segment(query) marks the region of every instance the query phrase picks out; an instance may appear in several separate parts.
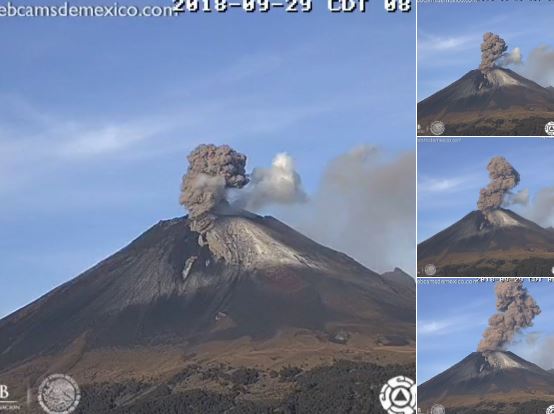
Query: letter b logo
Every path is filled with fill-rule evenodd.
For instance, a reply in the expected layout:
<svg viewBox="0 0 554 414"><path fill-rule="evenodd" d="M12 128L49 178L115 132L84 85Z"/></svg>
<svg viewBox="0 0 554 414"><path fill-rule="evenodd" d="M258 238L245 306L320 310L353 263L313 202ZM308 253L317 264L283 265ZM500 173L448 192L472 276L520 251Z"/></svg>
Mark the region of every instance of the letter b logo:
<svg viewBox="0 0 554 414"><path fill-rule="evenodd" d="M0 385L0 399L7 399L9 396L8 388L7 385Z"/></svg>

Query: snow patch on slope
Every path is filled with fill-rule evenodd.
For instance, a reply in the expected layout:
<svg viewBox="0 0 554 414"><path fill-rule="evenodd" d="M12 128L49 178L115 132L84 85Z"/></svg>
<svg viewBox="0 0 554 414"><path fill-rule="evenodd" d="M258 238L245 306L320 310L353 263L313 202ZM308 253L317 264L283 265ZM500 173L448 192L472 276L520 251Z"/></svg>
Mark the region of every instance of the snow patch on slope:
<svg viewBox="0 0 554 414"><path fill-rule="evenodd" d="M503 70L499 69L494 69L485 75L486 78L493 87L516 86L524 86L518 80L514 78L507 72Z"/></svg>
<svg viewBox="0 0 554 414"><path fill-rule="evenodd" d="M511 73L501 68L497 68L484 75L480 73L472 75L471 77L466 76L456 83L456 88L452 93L449 99L452 100L459 100L488 94L492 89L498 89L503 87L520 86L524 87L527 86L517 79L513 77Z"/></svg>
<svg viewBox="0 0 554 414"><path fill-rule="evenodd" d="M277 240L261 225L250 219L234 216L235 217L221 217L215 222L213 227L205 234L207 244L214 255L228 263L239 265L245 268L260 268L265 266L286 265L299 265L313 267L322 267L316 263L304 257L301 253Z"/></svg>
<svg viewBox="0 0 554 414"><path fill-rule="evenodd" d="M504 211L496 209L486 213L487 219L490 223L497 227L512 227L516 226L525 227L524 224L516 220Z"/></svg>
<svg viewBox="0 0 554 414"><path fill-rule="evenodd" d="M507 354L503 352L494 351L490 351L483 354L483 355L490 366L494 369L524 368L526 368L521 364L513 359Z"/></svg>

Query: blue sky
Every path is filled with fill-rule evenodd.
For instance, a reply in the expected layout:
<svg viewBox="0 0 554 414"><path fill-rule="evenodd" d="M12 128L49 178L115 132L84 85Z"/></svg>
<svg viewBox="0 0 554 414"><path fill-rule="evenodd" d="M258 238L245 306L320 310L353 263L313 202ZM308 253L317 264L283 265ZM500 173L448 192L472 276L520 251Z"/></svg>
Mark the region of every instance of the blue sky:
<svg viewBox="0 0 554 414"><path fill-rule="evenodd" d="M551 161L554 157L554 147L550 140L530 138L460 138L452 142L418 143L418 243L425 240L459 220L471 211L475 211L480 189L488 185L489 179L486 168L489 161L493 156L504 156L521 175L521 182L513 191L528 189L533 206L533 198L539 189L554 186L554 165ZM526 217L532 219L527 208L515 205L508 208ZM538 223L544 226L554 224L551 220L549 223Z"/></svg>
<svg viewBox="0 0 554 414"><path fill-rule="evenodd" d="M442 279L428 280L418 282L418 383L420 384L449 368L476 350L483 333L488 324L488 319L496 312L495 301L494 283L490 282L471 283L476 280L467 279L457 280L458 284L443 284L437 283ZM546 369L554 368L554 354L544 343L554 343L554 282L543 279L539 283L526 280L525 285L541 309L541 313L534 319L534 326L522 331L508 350Z"/></svg>
<svg viewBox="0 0 554 414"><path fill-rule="evenodd" d="M157 221L185 214L177 202L181 177L186 168L185 155L201 142L226 143L249 155L248 167L268 166L276 153L286 151L294 157L308 194L316 189L326 162L363 143L381 146L389 158L414 147L415 95L414 45L415 15L389 15L375 2L367 14L333 15L319 7L310 15L285 15L280 9L265 15L234 12L224 15L189 15L171 19L3 19L0 29L0 42L3 62L0 101L0 317L24 305L116 251Z"/></svg>
<svg viewBox="0 0 554 414"><path fill-rule="evenodd" d="M516 47L520 48L525 62L531 50L542 45L554 47L554 33L551 29L554 4L550 1L533 2L529 1L500 1L496 0L472 3L418 3L418 100L423 99L454 82L471 70L478 68L480 61L480 47L483 33L490 31L498 34L506 40L510 51ZM521 67L514 66L513 70L522 71Z"/></svg>

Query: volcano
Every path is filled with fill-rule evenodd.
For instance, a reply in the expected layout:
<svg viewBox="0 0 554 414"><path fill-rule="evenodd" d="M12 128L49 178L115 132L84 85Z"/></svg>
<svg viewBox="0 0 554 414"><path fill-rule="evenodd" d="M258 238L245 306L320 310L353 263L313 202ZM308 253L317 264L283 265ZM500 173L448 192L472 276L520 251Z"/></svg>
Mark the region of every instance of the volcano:
<svg viewBox="0 0 554 414"><path fill-rule="evenodd" d="M424 412L436 404L443 405L448 413L514 413L523 414L539 412L543 412L554 402L554 375L538 366L523 359L511 352L498 350L472 353L455 365L424 383L418 387L418 406ZM533 410L539 406L540 411Z"/></svg>
<svg viewBox="0 0 554 414"><path fill-rule="evenodd" d="M498 67L488 72L484 73L479 70L472 70L452 84L418 103L418 115L419 135L430 135L430 127L433 122L440 121L445 125L444 135L461 136L486 136L490 135L519 136L546 136L545 125L554 120L554 95L552 87L546 88L508 69Z"/></svg>
<svg viewBox="0 0 554 414"><path fill-rule="evenodd" d="M422 275L433 275L424 270L430 266L437 270L435 276L462 276L471 277L494 276L539 276L546 277L551 275L554 264L554 232L522 217L510 210L499 208L486 213L479 210L470 213L451 226L418 245L418 268Z"/></svg>
<svg viewBox="0 0 554 414"><path fill-rule="evenodd" d="M320 245L274 218L255 215L244 210L218 214L210 230L202 234L191 231L187 217L161 221L120 251L77 277L0 321L0 382L35 388L48 373L60 372L72 375L84 389L83 402L90 412L166 412L182 403L207 413L230 408L250 413L252 401L260 398L278 400L292 390L289 383L299 371L316 368L342 358L375 365L410 364L414 361L415 327L415 290L409 283L414 280L399 270L382 276L364 267L346 255ZM216 405L208 410L205 399ZM179 394L193 390L197 394Z"/></svg>

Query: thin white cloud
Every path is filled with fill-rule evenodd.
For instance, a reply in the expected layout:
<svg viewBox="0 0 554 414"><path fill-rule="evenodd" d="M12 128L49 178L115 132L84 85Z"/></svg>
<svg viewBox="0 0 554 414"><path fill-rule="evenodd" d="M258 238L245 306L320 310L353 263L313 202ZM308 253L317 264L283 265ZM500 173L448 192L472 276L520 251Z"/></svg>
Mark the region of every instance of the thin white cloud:
<svg viewBox="0 0 554 414"><path fill-rule="evenodd" d="M473 35L447 36L433 35L420 32L418 35L418 53L421 54L444 53L455 53L469 49L475 46L475 44L479 44L480 40L479 36Z"/></svg>
<svg viewBox="0 0 554 414"><path fill-rule="evenodd" d="M37 158L42 159L71 159L103 156L138 149L140 144L149 143L154 151L164 146L169 151L173 150L174 146L161 141L161 136L170 133L180 134L171 138L181 144L188 137L213 140L228 139L254 134L273 133L309 117L332 111L346 103L340 100L324 103L318 102L314 103L310 102L294 106L279 106L263 103L254 97L240 99L224 100L184 106L166 114L132 115L125 119L104 118L100 116L95 120L82 120L58 118L51 116L45 116L43 111L25 111L12 117L8 114L0 114L0 157L7 159L20 156L28 162ZM0 109L10 104L0 99Z"/></svg>
<svg viewBox="0 0 554 414"><path fill-rule="evenodd" d="M418 336L440 336L449 335L466 331L470 331L480 326L486 327L487 323L487 317L483 317L483 314L476 314L472 315L464 315L463 317L457 316L447 317L439 319L423 320L418 320ZM476 338L477 342L480 338Z"/></svg>
<svg viewBox="0 0 554 414"><path fill-rule="evenodd" d="M455 177L444 177L438 178L431 176L420 176L418 183L418 194L421 196L430 195L440 193L453 193L470 189L479 185L478 181L479 177L475 174Z"/></svg>
<svg viewBox="0 0 554 414"><path fill-rule="evenodd" d="M428 335L439 334L444 331L448 329L455 323L451 319L450 321L446 320L440 321L420 321L418 327L418 332L422 335Z"/></svg>
<svg viewBox="0 0 554 414"><path fill-rule="evenodd" d="M471 302L463 306L459 306L456 310L456 313L438 317L426 318L422 318L418 319L418 335L427 337L436 336L451 335L457 333L474 330L477 327L486 327L489 315L486 306L486 302L480 300ZM476 337L476 342L480 339Z"/></svg>
<svg viewBox="0 0 554 414"><path fill-rule="evenodd" d="M428 179L423 179L419 185L419 191L424 192L430 192L434 193L439 192L451 191L459 187L463 182L459 179L444 179L426 178Z"/></svg>
<svg viewBox="0 0 554 414"><path fill-rule="evenodd" d="M153 122L135 123L131 122L120 124L110 124L94 127L78 126L75 132L75 138L62 140L58 148L59 155L70 158L77 157L88 157L128 150L132 146L152 138L176 127L176 125Z"/></svg>
<svg viewBox="0 0 554 414"><path fill-rule="evenodd" d="M283 62L283 58L276 55L266 54L259 54L255 55L250 55L242 57L235 63L221 73L219 77L228 81L236 81L272 71L280 67Z"/></svg>
<svg viewBox="0 0 554 414"><path fill-rule="evenodd" d="M146 115L138 114L118 118L98 115L93 119L66 118L59 114L53 115L41 108L36 108L18 98L0 96L0 194L4 196L32 188L38 177L44 177L54 170L62 171L75 163L96 163L113 159L128 161L150 159L178 152L184 155L194 146L202 142L226 142L230 144L257 139L267 134L271 135L304 120L356 103L337 99L321 102L307 102L292 106L269 104L254 96L232 99L224 99L180 106L170 112L164 108Z"/></svg>

